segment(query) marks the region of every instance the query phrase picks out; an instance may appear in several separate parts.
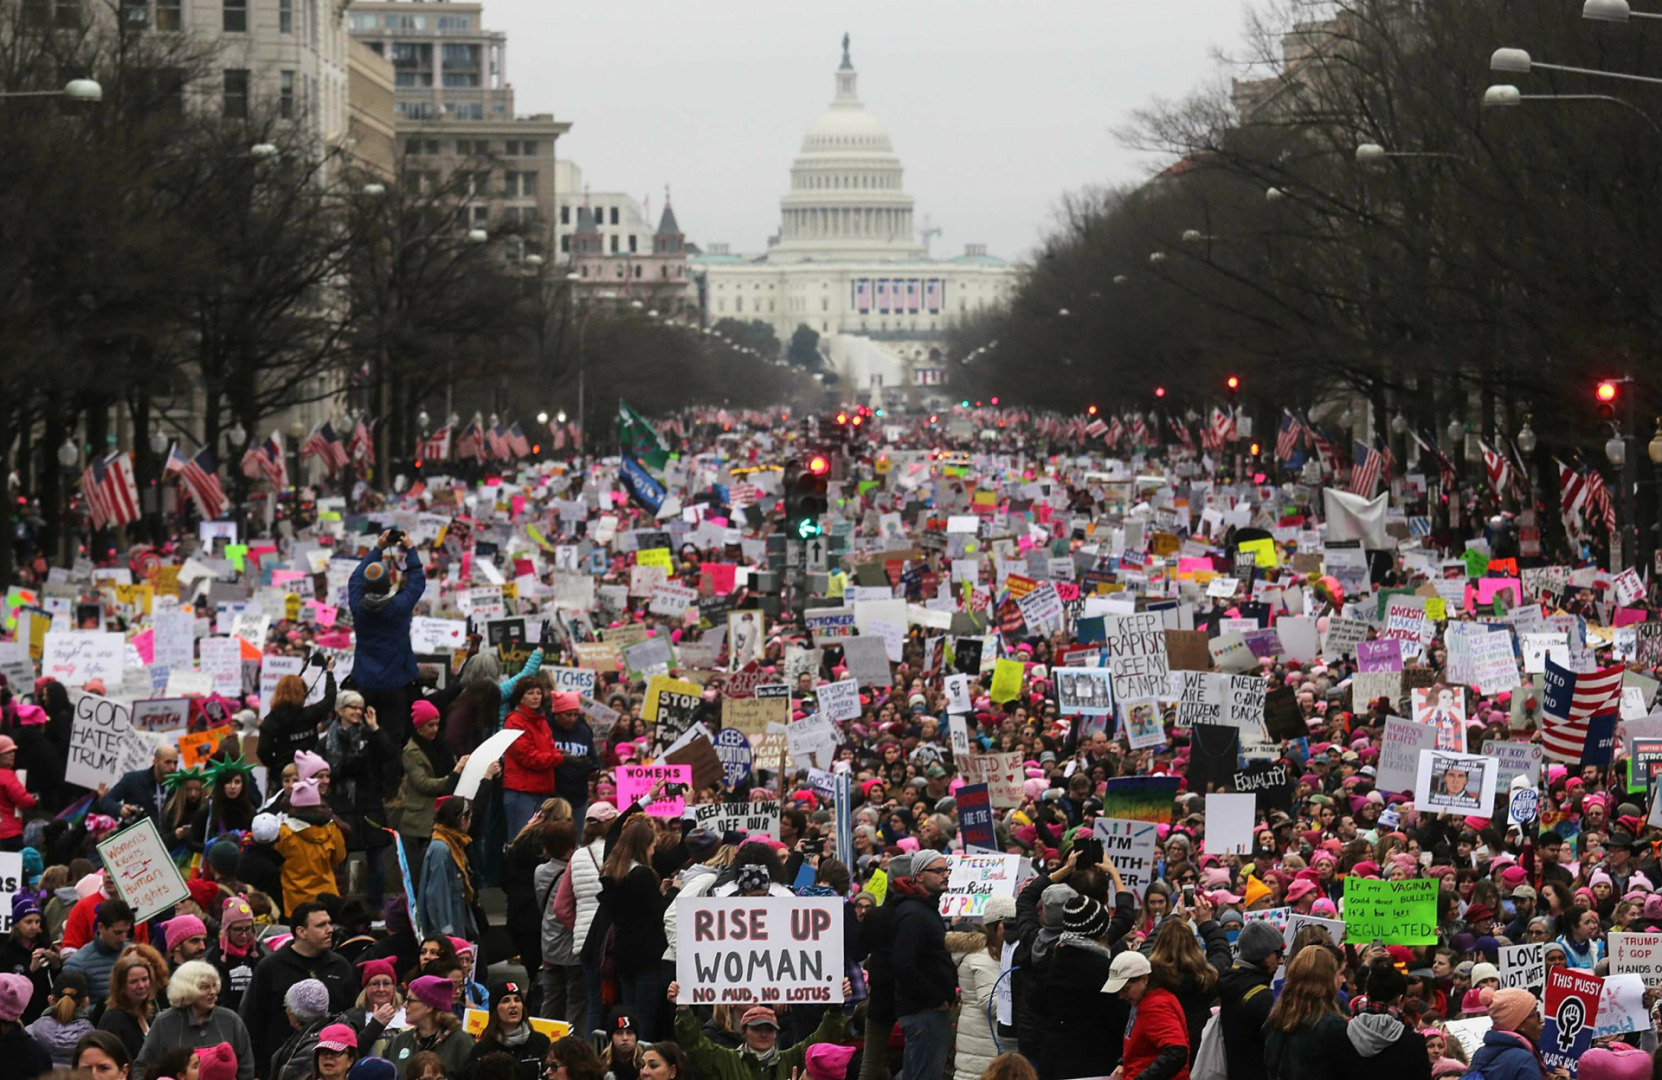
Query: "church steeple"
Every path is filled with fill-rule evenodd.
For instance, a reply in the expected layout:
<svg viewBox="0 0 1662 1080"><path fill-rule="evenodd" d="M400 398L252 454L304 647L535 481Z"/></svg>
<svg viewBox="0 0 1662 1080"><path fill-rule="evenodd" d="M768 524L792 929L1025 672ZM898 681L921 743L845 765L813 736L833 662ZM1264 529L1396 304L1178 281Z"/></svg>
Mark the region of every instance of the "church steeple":
<svg viewBox="0 0 1662 1080"><path fill-rule="evenodd" d="M683 251L684 235L679 228L673 209L668 185L666 183L664 210L654 238L654 254L674 254Z"/></svg>
<svg viewBox="0 0 1662 1080"><path fill-rule="evenodd" d="M843 51L841 64L836 73L836 103L858 104L857 87L857 74L852 64L849 51L850 43L849 35L845 32L842 43Z"/></svg>

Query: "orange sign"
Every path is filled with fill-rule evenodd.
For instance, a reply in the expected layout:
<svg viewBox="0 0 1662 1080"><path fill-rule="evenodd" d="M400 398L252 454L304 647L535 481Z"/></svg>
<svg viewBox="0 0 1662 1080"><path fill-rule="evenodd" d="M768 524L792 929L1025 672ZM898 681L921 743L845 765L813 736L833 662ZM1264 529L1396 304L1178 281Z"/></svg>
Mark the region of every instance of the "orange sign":
<svg viewBox="0 0 1662 1080"><path fill-rule="evenodd" d="M179 739L180 761L181 770L199 767L209 759L226 736L233 734L236 728L233 723L199 732L181 735Z"/></svg>

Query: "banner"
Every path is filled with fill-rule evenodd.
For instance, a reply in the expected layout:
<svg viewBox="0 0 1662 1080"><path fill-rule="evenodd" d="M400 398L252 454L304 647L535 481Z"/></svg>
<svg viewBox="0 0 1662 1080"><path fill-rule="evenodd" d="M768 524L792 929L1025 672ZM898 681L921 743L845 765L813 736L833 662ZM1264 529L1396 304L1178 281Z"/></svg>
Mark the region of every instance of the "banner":
<svg viewBox="0 0 1662 1080"><path fill-rule="evenodd" d="M844 972L843 899L832 897L681 897L676 901L679 932L676 966L682 1004L841 1003Z"/></svg>

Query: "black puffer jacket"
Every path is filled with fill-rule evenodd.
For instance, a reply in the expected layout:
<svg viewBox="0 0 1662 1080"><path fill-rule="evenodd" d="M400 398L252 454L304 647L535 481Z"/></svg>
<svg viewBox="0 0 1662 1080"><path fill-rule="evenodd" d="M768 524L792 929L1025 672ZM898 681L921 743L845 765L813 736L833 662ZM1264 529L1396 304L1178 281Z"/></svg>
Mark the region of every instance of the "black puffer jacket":
<svg viewBox="0 0 1662 1080"><path fill-rule="evenodd" d="M1354 1053L1351 1075L1366 1080L1430 1080L1431 1074L1425 1038L1386 1008L1371 1006L1348 1023L1346 1033Z"/></svg>
<svg viewBox="0 0 1662 1080"><path fill-rule="evenodd" d="M1238 963L1219 977L1218 988L1221 1005L1219 1014L1220 1032L1224 1040L1228 1080L1268 1080L1263 1050L1264 1028L1275 999L1272 976L1258 966Z"/></svg>
<svg viewBox="0 0 1662 1080"><path fill-rule="evenodd" d="M1303 1025L1288 1034L1270 1027L1264 1033L1264 1061L1268 1076L1275 1080L1352 1080L1356 1056L1347 1037L1346 1021L1338 1012L1328 1012L1313 1024Z"/></svg>
<svg viewBox="0 0 1662 1080"><path fill-rule="evenodd" d="M895 912L893 954L895 1014L898 1018L952 1004L955 1000L957 985L957 969L945 943L945 925L938 908L938 901L932 897L901 892Z"/></svg>
<svg viewBox="0 0 1662 1080"><path fill-rule="evenodd" d="M1073 1077L1108 1076L1121 1062L1131 1008L1118 995L1101 992L1109 976L1114 950L1097 942L1069 936L1060 939L1045 972L1040 997L1043 1003L1042 1038L1038 1041L1039 1080L1066 1080Z"/></svg>

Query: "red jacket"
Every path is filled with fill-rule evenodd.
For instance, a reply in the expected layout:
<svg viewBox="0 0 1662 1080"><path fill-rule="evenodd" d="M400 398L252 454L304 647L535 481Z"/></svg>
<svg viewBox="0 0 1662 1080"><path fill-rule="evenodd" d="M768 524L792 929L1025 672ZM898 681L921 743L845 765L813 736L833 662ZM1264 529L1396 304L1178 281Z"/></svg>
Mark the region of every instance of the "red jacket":
<svg viewBox="0 0 1662 1080"><path fill-rule="evenodd" d="M508 746L503 763L503 789L545 796L556 795L555 768L563 762L563 755L556 746L548 720L543 714L527 714L517 709L510 713L504 725L504 730L519 730L525 733Z"/></svg>
<svg viewBox="0 0 1662 1080"><path fill-rule="evenodd" d="M1153 1063L1162 1048L1175 1045L1187 1048L1189 1039L1187 1019L1181 1004L1172 992L1151 987L1137 1004L1133 1023L1125 1039L1122 1075L1129 1080L1138 1076ZM1189 1080L1189 1070L1186 1064L1172 1080Z"/></svg>
<svg viewBox="0 0 1662 1080"><path fill-rule="evenodd" d="M37 800L26 791L13 770L0 768L0 839L8 839L23 835L22 811L35 806Z"/></svg>

